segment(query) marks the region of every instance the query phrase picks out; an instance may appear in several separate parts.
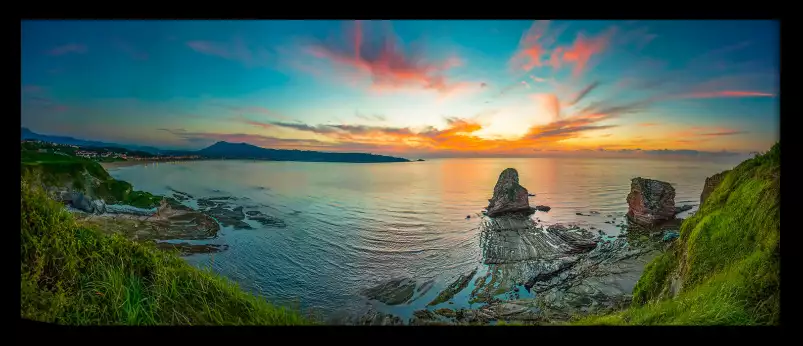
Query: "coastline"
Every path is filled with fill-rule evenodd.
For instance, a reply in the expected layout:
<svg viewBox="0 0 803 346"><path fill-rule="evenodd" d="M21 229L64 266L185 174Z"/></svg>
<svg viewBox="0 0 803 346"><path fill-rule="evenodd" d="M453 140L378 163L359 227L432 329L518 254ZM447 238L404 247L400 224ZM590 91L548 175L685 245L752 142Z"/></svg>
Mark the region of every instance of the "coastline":
<svg viewBox="0 0 803 346"><path fill-rule="evenodd" d="M181 162L204 161L211 161L214 159L197 159L195 160L128 160L124 161L104 162L98 162L103 168L107 170L138 165L146 165L156 163L170 163Z"/></svg>

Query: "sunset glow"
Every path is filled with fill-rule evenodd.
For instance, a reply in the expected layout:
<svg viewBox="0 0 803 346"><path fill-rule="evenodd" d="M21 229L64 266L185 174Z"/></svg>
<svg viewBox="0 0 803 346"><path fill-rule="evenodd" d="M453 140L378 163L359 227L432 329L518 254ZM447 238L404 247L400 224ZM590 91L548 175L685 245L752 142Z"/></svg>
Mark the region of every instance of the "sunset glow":
<svg viewBox="0 0 803 346"><path fill-rule="evenodd" d="M86 21L30 21L22 23L22 125L40 133L168 148L200 149L218 141L243 142L270 148L379 153L411 158L570 155L620 155L665 149L671 151L746 152L767 150L779 137L778 24L770 21L415 21L386 22L284 21Z"/></svg>

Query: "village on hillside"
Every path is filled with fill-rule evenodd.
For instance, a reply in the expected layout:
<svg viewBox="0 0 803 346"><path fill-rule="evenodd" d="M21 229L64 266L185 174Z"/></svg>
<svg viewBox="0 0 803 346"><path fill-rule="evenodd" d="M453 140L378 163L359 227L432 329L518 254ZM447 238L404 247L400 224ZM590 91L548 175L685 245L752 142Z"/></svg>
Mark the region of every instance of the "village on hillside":
<svg viewBox="0 0 803 346"><path fill-rule="evenodd" d="M46 153L69 156L76 156L103 162L116 161L142 160L155 161L164 161L187 160L201 159L201 155L185 155L181 156L171 155L156 155L141 151L134 151L121 148L106 148L82 147L75 145L65 144L61 144L36 140L21 140L21 150L27 150L36 151L40 153Z"/></svg>

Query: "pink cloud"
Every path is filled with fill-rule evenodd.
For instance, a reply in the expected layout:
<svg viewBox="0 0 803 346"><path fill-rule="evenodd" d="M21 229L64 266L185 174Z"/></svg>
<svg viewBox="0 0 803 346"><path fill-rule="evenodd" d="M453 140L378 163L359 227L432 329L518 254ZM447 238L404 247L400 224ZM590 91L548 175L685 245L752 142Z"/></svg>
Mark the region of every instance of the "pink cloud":
<svg viewBox="0 0 803 346"><path fill-rule="evenodd" d="M57 56L69 54L73 53L77 54L81 54L86 53L87 49L86 45L78 44L67 44L65 45L56 47L47 52L50 55Z"/></svg>
<svg viewBox="0 0 803 346"><path fill-rule="evenodd" d="M588 38L583 33L579 33L572 46L566 49L563 53L562 60L566 63L570 63L574 65L572 72L573 76L579 76L587 66L592 57L601 53L607 48L616 30L614 27L597 36Z"/></svg>
<svg viewBox="0 0 803 346"><path fill-rule="evenodd" d="M405 89L418 89L433 90L445 94L471 89L466 85L450 82L444 75L446 71L462 65L463 61L455 56L439 61L430 62L425 59L423 49L407 50L395 36L389 23L378 30L366 30L370 23L363 23L358 20L341 40L313 41L304 45L303 50L313 57L330 62L336 66L347 68L353 76L370 77L372 91L387 91Z"/></svg>

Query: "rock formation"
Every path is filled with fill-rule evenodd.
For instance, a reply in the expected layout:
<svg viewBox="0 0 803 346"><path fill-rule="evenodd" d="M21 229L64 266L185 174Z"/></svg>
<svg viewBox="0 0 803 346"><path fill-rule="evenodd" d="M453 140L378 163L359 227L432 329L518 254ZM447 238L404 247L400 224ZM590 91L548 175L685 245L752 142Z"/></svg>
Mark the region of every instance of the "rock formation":
<svg viewBox="0 0 803 346"><path fill-rule="evenodd" d="M491 217L497 216L508 213L523 212L531 212L532 210L529 204L528 193L527 189L519 185L519 181L518 172L512 168L507 168L501 173L497 182L494 188L493 196L489 200L489 204L487 208L487 215Z"/></svg>
<svg viewBox="0 0 803 346"><path fill-rule="evenodd" d="M674 219L675 213L675 190L669 183L661 181L638 177L631 180L631 191L627 197L629 208L627 215L628 219L637 225L648 227L654 226L666 221Z"/></svg>
<svg viewBox="0 0 803 346"><path fill-rule="evenodd" d="M75 208L82 211L93 214L102 214L106 212L106 206L103 200L98 199L94 200L88 196L82 193L78 192L74 192L64 199L67 201Z"/></svg>
<svg viewBox="0 0 803 346"><path fill-rule="evenodd" d="M703 190L700 197L701 206L711 193L721 182L729 171L729 169L720 173L714 175L710 177L706 178Z"/></svg>

